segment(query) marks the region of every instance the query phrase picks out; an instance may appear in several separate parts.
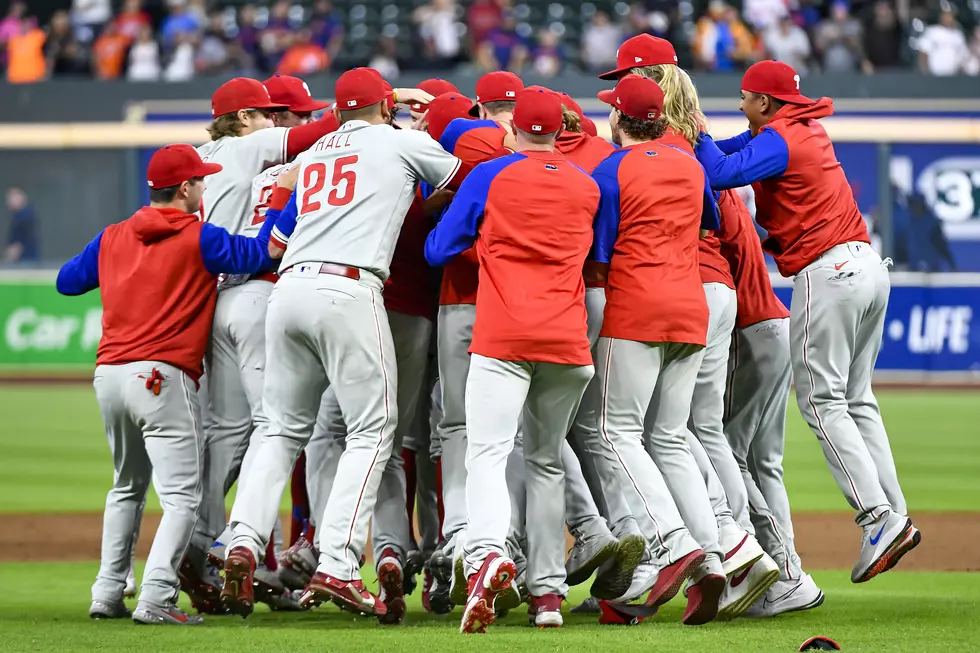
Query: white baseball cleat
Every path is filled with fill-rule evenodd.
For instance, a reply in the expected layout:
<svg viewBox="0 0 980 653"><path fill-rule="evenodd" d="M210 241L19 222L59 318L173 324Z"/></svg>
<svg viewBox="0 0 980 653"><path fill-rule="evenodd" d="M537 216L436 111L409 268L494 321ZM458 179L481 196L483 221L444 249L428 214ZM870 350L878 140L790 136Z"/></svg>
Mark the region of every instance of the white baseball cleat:
<svg viewBox="0 0 980 653"><path fill-rule="evenodd" d="M779 567L770 556L764 554L760 559L744 570L735 574L728 578L725 589L719 602L718 619L727 620L735 619L744 613L778 581L779 575Z"/></svg>
<svg viewBox="0 0 980 653"><path fill-rule="evenodd" d="M818 607L824 602L825 596L809 574L803 574L799 579L778 581L769 589L767 593L744 613L745 617L759 618L772 617L785 613L808 610Z"/></svg>
<svg viewBox="0 0 980 653"><path fill-rule="evenodd" d="M730 578L735 574L745 570L766 554L755 538L749 534L737 524L733 522L721 527L719 531L719 543L724 554L722 560L722 568L726 577Z"/></svg>
<svg viewBox="0 0 980 653"><path fill-rule="evenodd" d="M131 617L131 613L123 603L111 601L93 600L90 606L89 613L90 618L95 619L114 619L127 618Z"/></svg>
<svg viewBox="0 0 980 653"><path fill-rule="evenodd" d="M132 615L133 623L144 625L199 625L205 621L202 617L189 615L182 611L177 605L172 603L164 607L145 605L138 606Z"/></svg>
<svg viewBox="0 0 980 653"><path fill-rule="evenodd" d="M889 510L874 522L864 527L863 531L862 545L858 561L852 569L851 580L855 583L865 582L894 566L898 560L919 543L921 537L909 518Z"/></svg>
<svg viewBox="0 0 980 653"><path fill-rule="evenodd" d="M616 598L614 602L621 603L627 603L640 598L654 587L658 579L659 573L659 569L651 559L640 563L633 572L633 578L629 589L621 596Z"/></svg>

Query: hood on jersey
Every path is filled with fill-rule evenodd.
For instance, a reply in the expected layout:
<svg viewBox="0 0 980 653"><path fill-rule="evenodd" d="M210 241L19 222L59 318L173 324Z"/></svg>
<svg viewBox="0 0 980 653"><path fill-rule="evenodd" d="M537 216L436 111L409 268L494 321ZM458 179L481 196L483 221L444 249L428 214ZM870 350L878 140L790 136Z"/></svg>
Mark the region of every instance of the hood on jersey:
<svg viewBox="0 0 980 653"><path fill-rule="evenodd" d="M192 224L199 221L199 217L176 209L158 209L150 207L143 207L131 218L135 235L142 243L154 243L173 236Z"/></svg>

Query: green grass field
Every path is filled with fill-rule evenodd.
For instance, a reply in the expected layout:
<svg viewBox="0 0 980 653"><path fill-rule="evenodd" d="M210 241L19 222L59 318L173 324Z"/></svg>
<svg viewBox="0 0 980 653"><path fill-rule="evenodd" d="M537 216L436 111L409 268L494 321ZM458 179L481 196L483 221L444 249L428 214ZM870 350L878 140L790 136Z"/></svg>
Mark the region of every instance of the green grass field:
<svg viewBox="0 0 980 653"><path fill-rule="evenodd" d="M844 651L980 651L980 575L968 573L916 573L893 571L865 585L852 585L844 571L813 574L828 597L821 609L764 621L745 619L693 629L679 625L683 602L678 599L639 627L599 627L594 616L566 616L566 627L557 633L526 628L523 610L516 611L483 638L458 635L458 614L440 618L423 613L415 595L405 627L381 628L373 620L353 618L327 605L309 614L273 614L262 608L245 622L235 617L210 617L202 628L137 628L129 622L93 622L87 618L90 585L97 570L97 561L77 563L0 563L0 651L233 651L351 651L431 653L438 651L639 651L793 651L809 636L823 634L841 642ZM34 386L0 386L0 405L5 407L0 436L0 513L101 512L111 479L111 463L93 395L87 386ZM980 392L882 391L879 396L903 485L912 511L980 511ZM814 438L791 405L785 465L787 484L794 512L849 510L832 480ZM569 598L573 606L585 596L579 587ZM147 508L158 508L153 497Z"/></svg>

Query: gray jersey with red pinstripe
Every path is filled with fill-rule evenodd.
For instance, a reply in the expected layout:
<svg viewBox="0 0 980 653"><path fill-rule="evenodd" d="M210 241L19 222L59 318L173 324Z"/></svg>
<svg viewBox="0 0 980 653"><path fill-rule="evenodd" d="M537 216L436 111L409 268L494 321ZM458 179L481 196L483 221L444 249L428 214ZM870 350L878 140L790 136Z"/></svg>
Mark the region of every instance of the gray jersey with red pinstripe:
<svg viewBox="0 0 980 653"><path fill-rule="evenodd" d="M254 237L258 234L264 221L267 209L278 178L290 168L292 164L281 164L265 169L253 178L250 197L250 210L248 223L244 229L242 234Z"/></svg>
<svg viewBox="0 0 980 653"><path fill-rule="evenodd" d="M223 227L232 234L244 234L253 222L252 184L255 176L269 167L286 163L288 128L274 127L257 131L242 137L226 136L198 147L198 151L204 161L223 165L223 171L208 177L202 203L204 221Z"/></svg>
<svg viewBox="0 0 980 653"><path fill-rule="evenodd" d="M301 168L295 192L298 212L295 229L291 235L275 229L273 237L289 245L282 262L281 270L303 262L329 262L369 270L383 280L387 279L396 241L420 179L438 188L448 184L462 164L424 132L395 129L385 124L372 125L364 121L355 120L344 123L339 130L324 137L297 159Z"/></svg>

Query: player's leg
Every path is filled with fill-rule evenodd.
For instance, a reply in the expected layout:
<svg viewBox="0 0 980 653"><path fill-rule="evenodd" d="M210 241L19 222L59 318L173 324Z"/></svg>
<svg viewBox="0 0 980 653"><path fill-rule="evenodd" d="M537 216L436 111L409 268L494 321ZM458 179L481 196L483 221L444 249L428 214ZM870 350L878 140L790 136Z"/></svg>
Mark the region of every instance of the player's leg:
<svg viewBox="0 0 980 653"><path fill-rule="evenodd" d="M600 514L582 472L582 467L567 439L562 446L562 465L565 472L565 519L568 530L576 541L566 560L566 580L569 586L579 585L589 579L596 570L615 555L619 543Z"/></svg>
<svg viewBox="0 0 980 653"><path fill-rule="evenodd" d="M735 291L721 283L709 283L704 285L710 315L706 346L699 371L692 401L689 426L702 445L727 497L727 502L736 521L746 530L751 531L752 526L748 516L747 497L743 478L723 429L724 399L731 342L737 311Z"/></svg>
<svg viewBox="0 0 980 653"><path fill-rule="evenodd" d="M388 310L387 315L391 330L397 369L397 401L399 420L394 432L391 453L383 472L374 510L372 541L374 557L383 599L388 607L388 613L384 618L385 623L399 623L404 616L405 608L404 596L405 558L411 542L411 531L406 508L406 479L401 450L405 432L413 428L418 405L425 379L432 322L425 318Z"/></svg>
<svg viewBox="0 0 980 653"><path fill-rule="evenodd" d="M462 616L461 631L474 631L493 622L496 596L499 592L510 589L516 576L516 567L508 555L506 540L511 524L511 510L506 477L508 459L514 446L531 379L531 364L496 360L474 354L470 363L466 388L465 406L467 425L466 465L467 473L465 490L467 522L463 547L464 575L468 578L478 573L483 581L474 584Z"/></svg>
<svg viewBox="0 0 980 653"><path fill-rule="evenodd" d="M565 475L562 464L562 449L566 447L565 437L577 411L586 386L593 375L593 367L536 363L533 369L524 420L525 436L524 440L527 497L528 551L528 588L537 609L535 623L540 626L561 624L560 601L567 594L566 573L563 563L565 545L563 528L565 519L564 492Z"/></svg>
<svg viewBox="0 0 980 653"><path fill-rule="evenodd" d="M440 537L440 530L438 505L439 501L436 489L436 464L432 454L433 446L433 434L430 426L431 414L435 412L434 393L438 392L435 365L435 361L430 361L431 382L426 385L422 403L416 415L416 428L414 432L413 444L416 457L416 515L418 527L418 545L423 557L423 561L427 560L437 545Z"/></svg>
<svg viewBox="0 0 980 653"><path fill-rule="evenodd" d="M107 495L103 523L100 567L92 591L90 614L93 618L121 618L131 616L123 603L123 596L135 546L146 493L150 485L152 469L144 447L140 428L132 419L124 397L125 385L131 380L125 366L100 366L96 368L93 385L113 458L114 474L113 486Z"/></svg>
<svg viewBox="0 0 980 653"><path fill-rule="evenodd" d="M134 620L143 623L167 623L186 624L199 623L202 619L182 614L176 604L179 587L177 571L191 538L200 506L205 439L201 426L196 383L180 370L167 364L148 362L128 366L133 375L126 389L128 407L141 421L145 449L153 469L153 484L163 509L163 514L147 559L142 588ZM159 393L148 389L139 376L151 377L156 373L162 376Z"/></svg>

